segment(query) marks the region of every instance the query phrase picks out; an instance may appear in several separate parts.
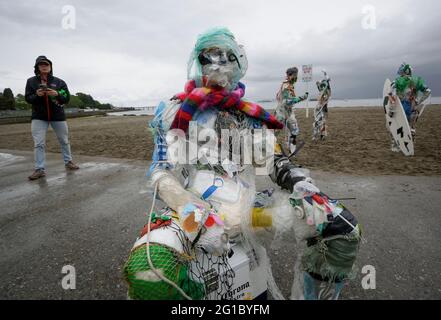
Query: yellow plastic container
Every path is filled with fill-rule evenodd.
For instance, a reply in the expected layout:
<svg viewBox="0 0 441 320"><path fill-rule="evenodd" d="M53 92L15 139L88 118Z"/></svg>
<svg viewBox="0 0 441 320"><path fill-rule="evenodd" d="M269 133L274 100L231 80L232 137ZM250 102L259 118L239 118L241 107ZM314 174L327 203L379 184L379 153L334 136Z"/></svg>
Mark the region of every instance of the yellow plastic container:
<svg viewBox="0 0 441 320"><path fill-rule="evenodd" d="M252 215L252 226L255 227L272 227L272 214L269 209L263 208L253 208Z"/></svg>

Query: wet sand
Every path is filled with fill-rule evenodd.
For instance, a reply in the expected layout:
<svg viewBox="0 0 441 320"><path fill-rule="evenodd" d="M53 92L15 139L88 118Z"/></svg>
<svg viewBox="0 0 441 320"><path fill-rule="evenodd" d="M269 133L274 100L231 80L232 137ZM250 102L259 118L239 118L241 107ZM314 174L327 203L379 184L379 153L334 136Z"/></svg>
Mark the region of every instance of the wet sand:
<svg viewBox="0 0 441 320"><path fill-rule="evenodd" d="M33 151L11 151L0 149L0 227L0 240L2 251L0 257L0 299L127 299L127 286L122 275L122 269L135 240L146 221L145 213L152 201L153 187L145 179L146 165L144 161L82 156L76 156L83 168L75 172L65 170L59 154L49 153L47 157L47 178L32 182L27 181L27 175L31 172ZM315 169L312 176L320 190L334 197L352 197L356 199L343 202L356 216L361 225L366 242L362 243L356 263L356 277L345 286L340 299L388 299L441 299L441 254L439 225L441 224L440 208L441 177L359 176L325 173ZM271 246L272 235L269 231L262 239L268 251L275 280L285 297L289 297L294 276L293 272L297 254L297 247L294 233L288 232ZM64 290L60 284L61 270L64 265L75 266L78 280L76 290ZM366 275L361 269L368 264L376 269L376 290L363 290L362 281ZM269 177L257 177L257 188L261 190L271 184ZM8 153L14 161L4 161ZM161 208L161 203L157 201L157 208Z"/></svg>
<svg viewBox="0 0 441 320"><path fill-rule="evenodd" d="M356 175L441 175L441 136L439 132L441 121L441 105L428 107L418 123L414 157L406 157L400 153L390 152L390 140L386 128L383 107L353 108L331 108L329 114L329 135L327 140L320 142L311 141L312 125L311 111L308 118L305 117L305 110L296 110L301 132L299 139L307 143L298 155L296 162L307 168L336 173L340 172ZM150 160L153 148L152 135L147 126L147 122L152 118L148 116L106 116L71 119L68 120L73 157L79 155L98 156L129 159ZM30 129L30 123L22 124L0 125L0 148L29 151L34 149ZM50 130L47 137L47 152L61 152L54 133Z"/></svg>

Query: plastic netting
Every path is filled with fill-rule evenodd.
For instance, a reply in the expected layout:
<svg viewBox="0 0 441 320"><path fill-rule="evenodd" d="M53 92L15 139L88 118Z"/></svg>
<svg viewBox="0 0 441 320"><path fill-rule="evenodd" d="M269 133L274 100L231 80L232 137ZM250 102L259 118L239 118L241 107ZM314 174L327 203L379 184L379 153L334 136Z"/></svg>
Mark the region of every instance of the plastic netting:
<svg viewBox="0 0 441 320"><path fill-rule="evenodd" d="M139 300L182 300L187 299L175 287L181 288L192 300L213 299L221 300L222 294L230 290L233 282L234 272L228 262L227 253L219 256L215 256L195 249L182 230L174 221L170 226L165 227L175 231L175 235L182 244L183 252L181 253L165 245L151 242L149 246L142 244L133 249L124 267L124 273L125 279L129 286L128 295L130 299ZM162 280L156 273L176 284L174 286ZM150 268L147 255L149 249L150 258L155 271Z"/></svg>
<svg viewBox="0 0 441 320"><path fill-rule="evenodd" d="M154 300L181 300L185 298L173 287L159 278L150 268L147 259L147 245L145 244L136 248L132 251L128 260L124 268L126 279L130 285L128 294L131 299ZM188 275L188 267L186 263L182 263L179 258L179 254L165 246L157 244L150 244L150 254L153 265L157 271L183 289L185 293L194 299L201 299L204 294L203 284L193 281Z"/></svg>
<svg viewBox="0 0 441 320"><path fill-rule="evenodd" d="M205 294L204 299L211 300L225 300L229 297L225 294L231 291L235 274L229 263L227 254L216 256L202 252L198 255L198 259L194 261L194 264L190 270L192 276L201 280L204 281L205 287Z"/></svg>

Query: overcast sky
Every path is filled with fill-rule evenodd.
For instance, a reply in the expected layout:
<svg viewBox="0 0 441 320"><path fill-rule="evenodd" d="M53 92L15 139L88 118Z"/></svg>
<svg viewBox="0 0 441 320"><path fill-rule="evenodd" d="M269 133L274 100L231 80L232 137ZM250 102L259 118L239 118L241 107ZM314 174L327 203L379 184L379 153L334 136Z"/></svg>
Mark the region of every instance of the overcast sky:
<svg viewBox="0 0 441 320"><path fill-rule="evenodd" d="M405 60L413 66L414 73L423 77L436 96L441 96L441 2L437 0L412 1L408 0L344 0L338 1L251 0L217 1L199 0L121 1L113 0L101 1L71 0L9 1L1 0L0 6L0 89L11 87L14 93L23 93L26 79L33 75L33 66L37 55L45 55L54 62L54 74L66 81L72 93L86 92L102 102L109 102L119 106L139 106L152 105L181 91L186 80L186 64L197 35L214 26L227 26L245 47L249 62L248 72L243 81L247 86L246 98L251 100L272 99L279 87L287 67L314 64L314 81L321 77L320 70L325 67L332 79L334 98L375 98L380 97L385 77L395 77L398 66ZM62 21L69 14L62 11L67 4L75 8L76 20L75 30L62 28ZM363 29L363 22L373 24L367 4L375 9L376 29ZM298 83L297 90L301 95L305 89L303 83ZM313 97L318 94L312 84L310 90Z"/></svg>

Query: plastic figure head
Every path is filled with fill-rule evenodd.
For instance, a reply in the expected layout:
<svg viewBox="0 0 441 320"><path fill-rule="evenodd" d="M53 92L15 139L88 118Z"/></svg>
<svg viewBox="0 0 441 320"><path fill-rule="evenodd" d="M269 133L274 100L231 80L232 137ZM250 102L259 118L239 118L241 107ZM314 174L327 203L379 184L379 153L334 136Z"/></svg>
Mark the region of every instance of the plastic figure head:
<svg viewBox="0 0 441 320"><path fill-rule="evenodd" d="M328 87L328 82L327 80L323 80L321 81L317 81L316 83L317 87L320 92L324 90Z"/></svg>
<svg viewBox="0 0 441 320"><path fill-rule="evenodd" d="M405 63L402 63L397 72L399 76L412 76L412 67L408 64L404 62Z"/></svg>
<svg viewBox="0 0 441 320"><path fill-rule="evenodd" d="M292 68L288 68L286 72L287 78L287 80L291 83L295 83L297 81L298 75L298 68L296 67L290 67Z"/></svg>
<svg viewBox="0 0 441 320"><path fill-rule="evenodd" d="M226 28L214 28L198 36L197 41L189 59L187 73L188 79L195 79L197 87L206 86L214 87L218 86L229 90L234 90L239 81L245 74L248 66L245 52L242 46L238 45L232 33Z"/></svg>

